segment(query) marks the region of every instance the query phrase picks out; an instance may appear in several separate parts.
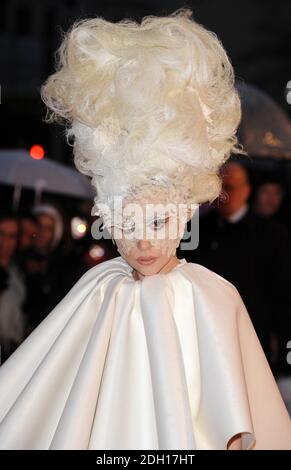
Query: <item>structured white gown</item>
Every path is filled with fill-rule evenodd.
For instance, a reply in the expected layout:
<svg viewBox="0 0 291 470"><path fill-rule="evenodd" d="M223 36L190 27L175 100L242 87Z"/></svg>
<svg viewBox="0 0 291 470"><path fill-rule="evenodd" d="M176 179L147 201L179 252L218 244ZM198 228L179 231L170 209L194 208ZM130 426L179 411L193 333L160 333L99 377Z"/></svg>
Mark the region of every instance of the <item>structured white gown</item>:
<svg viewBox="0 0 291 470"><path fill-rule="evenodd" d="M199 264L189 263L184 259L170 272L146 277L140 281L134 280L131 268L121 256L95 266L87 271L63 299L0 368L0 449L165 449L226 449L229 441L235 434L242 433L242 449L291 449L291 421L243 302L236 288L225 279Z"/></svg>

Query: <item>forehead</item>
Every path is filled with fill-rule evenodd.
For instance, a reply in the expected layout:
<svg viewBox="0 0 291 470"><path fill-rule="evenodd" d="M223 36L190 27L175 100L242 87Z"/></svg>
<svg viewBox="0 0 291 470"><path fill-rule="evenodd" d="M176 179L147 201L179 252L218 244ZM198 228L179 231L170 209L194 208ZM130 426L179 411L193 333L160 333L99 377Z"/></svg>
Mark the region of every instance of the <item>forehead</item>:
<svg viewBox="0 0 291 470"><path fill-rule="evenodd" d="M142 203L138 203L126 204L119 215L123 221L130 221L141 222L145 221L150 222L156 219L174 218L181 217L185 212L185 208L180 208L178 204L173 204L153 203L146 202Z"/></svg>
<svg viewBox="0 0 291 470"><path fill-rule="evenodd" d="M179 207L179 203L169 201L169 199L166 194L158 197L152 196L154 197L142 197L134 199L124 199L122 206L123 211L130 211L130 210L138 212L143 212L144 215L147 212L159 212L163 213L170 212L176 213Z"/></svg>
<svg viewBox="0 0 291 470"><path fill-rule="evenodd" d="M154 213L162 213L160 214L172 213L177 212L177 205L175 204L168 204L158 203L144 202L142 203L136 202L132 203L128 203L123 206L123 212L126 213L135 213L138 215L140 212L144 215Z"/></svg>

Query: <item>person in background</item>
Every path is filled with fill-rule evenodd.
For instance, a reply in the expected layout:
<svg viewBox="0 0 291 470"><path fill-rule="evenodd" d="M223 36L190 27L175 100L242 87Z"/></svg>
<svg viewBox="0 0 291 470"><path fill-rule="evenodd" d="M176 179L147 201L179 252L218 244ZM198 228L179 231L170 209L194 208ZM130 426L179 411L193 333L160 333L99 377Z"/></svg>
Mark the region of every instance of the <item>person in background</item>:
<svg viewBox="0 0 291 470"><path fill-rule="evenodd" d="M33 209L33 213L37 218L37 234L34 241L34 248L38 253L42 253L46 255L51 253L56 250L59 246L63 236L64 232L64 221L60 211L54 206L47 204L37 206Z"/></svg>
<svg viewBox="0 0 291 470"><path fill-rule="evenodd" d="M1 355L1 363L7 359L23 340L25 335L25 319L22 310L26 295L24 280L20 271L15 262L15 256L17 249L19 238L19 224L16 216L9 212L0 214L0 275L1 279L0 296L0 333Z"/></svg>
<svg viewBox="0 0 291 470"><path fill-rule="evenodd" d="M277 177L270 175L264 177L263 181L258 186L254 195L253 210L258 214L286 228L291 236L291 224L290 209L286 202L286 191ZM287 361L281 361L281 365L277 379L277 383L289 413L291 417L291 360L290 356L291 344L291 314L289 309L286 313L289 317L289 321L286 329L283 323L279 336L279 346L282 351L281 356L286 356L286 350L288 359Z"/></svg>
<svg viewBox="0 0 291 470"><path fill-rule="evenodd" d="M262 183L258 186L255 192L253 208L255 212L263 216L270 217L274 216L279 211L282 204L284 195L284 191L282 186L279 181L270 177L269 179Z"/></svg>
<svg viewBox="0 0 291 470"><path fill-rule="evenodd" d="M33 247L37 231L37 217L28 211L20 214L19 219L19 226L20 230L19 241L18 252L25 252Z"/></svg>
<svg viewBox="0 0 291 470"><path fill-rule="evenodd" d="M36 206L33 208L32 212L36 218L37 228L32 249L27 254L25 266L27 293L27 299L24 305L24 309L28 319L28 324L27 335L31 332L46 316L70 289L79 277L80 269L80 263L72 250L68 252L66 245L64 236L65 228L65 223L64 218L61 212L56 206L47 203Z"/></svg>
<svg viewBox="0 0 291 470"><path fill-rule="evenodd" d="M279 223L285 227L288 231L291 237L291 215L290 207L287 203L286 190L282 185L281 181L275 176L270 175L264 177L263 181L256 188L254 195L252 207L255 213Z"/></svg>
<svg viewBox="0 0 291 470"><path fill-rule="evenodd" d="M37 231L37 218L32 213L28 211L23 211L18 215L19 231L19 240L16 254L15 255L15 261L17 265L22 272L23 276L26 277L26 269L28 260L33 246Z"/></svg>
<svg viewBox="0 0 291 470"><path fill-rule="evenodd" d="M238 161L231 161L223 166L221 172L223 177L222 190L220 197L216 199L213 210L200 219L199 245L195 250L182 252L187 260L206 266L236 285L248 309L251 318L266 355L274 374L278 374L284 370L290 372L291 366L287 364L286 358L287 352L286 346L287 340L291 338L291 300L289 283L291 278L291 258L290 241L287 231L282 227L268 219L254 213L248 202L252 190L247 171Z"/></svg>

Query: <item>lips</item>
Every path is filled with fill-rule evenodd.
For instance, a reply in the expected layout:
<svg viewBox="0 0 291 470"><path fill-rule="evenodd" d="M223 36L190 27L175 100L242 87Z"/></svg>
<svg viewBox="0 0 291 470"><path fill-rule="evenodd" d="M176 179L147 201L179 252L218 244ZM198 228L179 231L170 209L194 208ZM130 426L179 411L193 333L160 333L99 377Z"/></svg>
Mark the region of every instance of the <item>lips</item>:
<svg viewBox="0 0 291 470"><path fill-rule="evenodd" d="M140 257L136 259L138 260L137 261L141 264L151 264L158 258L156 257Z"/></svg>

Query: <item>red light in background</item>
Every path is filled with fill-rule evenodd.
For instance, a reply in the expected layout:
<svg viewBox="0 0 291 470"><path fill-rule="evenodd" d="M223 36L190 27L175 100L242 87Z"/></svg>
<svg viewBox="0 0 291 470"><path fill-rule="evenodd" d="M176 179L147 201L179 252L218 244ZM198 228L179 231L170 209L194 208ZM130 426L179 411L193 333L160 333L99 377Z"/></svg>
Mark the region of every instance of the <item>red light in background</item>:
<svg viewBox="0 0 291 470"><path fill-rule="evenodd" d="M34 159L39 160L43 159L45 155L45 153L44 149L41 145L37 145L37 144L31 147L29 152L31 157Z"/></svg>

